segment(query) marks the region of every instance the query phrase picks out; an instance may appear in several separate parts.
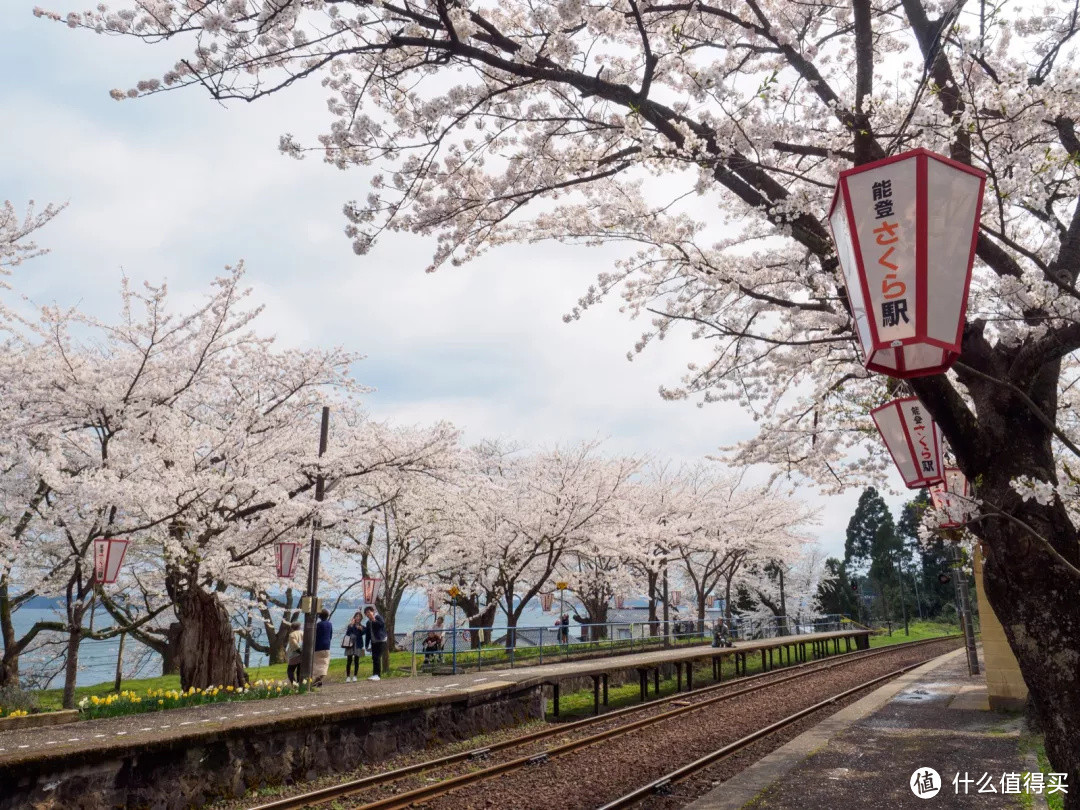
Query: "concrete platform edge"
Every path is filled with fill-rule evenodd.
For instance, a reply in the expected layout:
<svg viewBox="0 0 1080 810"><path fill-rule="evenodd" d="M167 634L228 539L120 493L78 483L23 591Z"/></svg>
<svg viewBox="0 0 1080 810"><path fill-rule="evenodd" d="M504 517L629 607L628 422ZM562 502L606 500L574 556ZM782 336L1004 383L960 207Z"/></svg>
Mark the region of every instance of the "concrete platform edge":
<svg viewBox="0 0 1080 810"><path fill-rule="evenodd" d="M894 696L926 674L954 659L965 654L964 647L933 659L879 688L870 694L837 712L769 754L704 796L686 806L686 810L739 810L764 790L791 771L797 764L829 742L831 738L883 706Z"/></svg>

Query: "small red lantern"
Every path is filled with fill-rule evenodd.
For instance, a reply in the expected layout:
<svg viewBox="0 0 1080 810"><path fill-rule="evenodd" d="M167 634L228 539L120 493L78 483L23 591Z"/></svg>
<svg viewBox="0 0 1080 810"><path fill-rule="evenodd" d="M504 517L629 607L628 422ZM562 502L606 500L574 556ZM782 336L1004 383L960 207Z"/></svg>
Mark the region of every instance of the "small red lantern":
<svg viewBox="0 0 1080 810"><path fill-rule="evenodd" d="M917 149L841 172L830 209L829 220L866 368L898 379L946 372L959 355L985 181L985 173L924 149Z"/></svg>
<svg viewBox="0 0 1080 810"><path fill-rule="evenodd" d="M364 577L362 581L362 585L364 601L365 605L374 605L376 602L381 592L382 578L374 578Z"/></svg>
<svg viewBox="0 0 1080 810"><path fill-rule="evenodd" d="M939 528L959 528L964 525L971 511L971 492L969 482L958 468L946 467L943 482L931 487L931 497L934 508L945 513L946 519L939 524Z"/></svg>
<svg viewBox="0 0 1080 810"><path fill-rule="evenodd" d="M95 580L101 584L111 584L116 583L129 541L128 540L114 537L95 538L93 542L94 556L94 568Z"/></svg>
<svg viewBox="0 0 1080 810"><path fill-rule="evenodd" d="M621 594L616 594L614 597L614 605L617 610L623 610L625 607L625 596Z"/></svg>
<svg viewBox="0 0 1080 810"><path fill-rule="evenodd" d="M428 604L429 612L437 615L441 601L441 591L431 590L427 593L428 599Z"/></svg>
<svg viewBox="0 0 1080 810"><path fill-rule="evenodd" d="M942 437L940 431L920 401L915 396L894 400L871 411L871 415L907 487L913 489L930 486L941 482L943 473L942 450Z"/></svg>
<svg viewBox="0 0 1080 810"><path fill-rule="evenodd" d="M679 590L673 590L671 594L670 602L672 606L680 606L682 602L682 592Z"/></svg>
<svg viewBox="0 0 1080 810"><path fill-rule="evenodd" d="M279 578L290 579L294 576L300 557L300 543L292 541L276 541L275 546L275 555L277 574Z"/></svg>
<svg viewBox="0 0 1080 810"><path fill-rule="evenodd" d="M543 612L549 612L553 606L554 596L554 592L543 592L539 594L541 606Z"/></svg>

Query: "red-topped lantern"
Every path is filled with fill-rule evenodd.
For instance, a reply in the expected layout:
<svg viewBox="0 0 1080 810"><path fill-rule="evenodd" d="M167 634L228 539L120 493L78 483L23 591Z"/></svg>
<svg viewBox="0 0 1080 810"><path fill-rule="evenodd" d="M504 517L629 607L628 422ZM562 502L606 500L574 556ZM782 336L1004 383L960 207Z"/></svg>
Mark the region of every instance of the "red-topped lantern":
<svg viewBox="0 0 1080 810"><path fill-rule="evenodd" d="M275 559L278 578L290 579L294 576L300 557L300 543L291 541L276 541L275 546Z"/></svg>
<svg viewBox="0 0 1080 810"><path fill-rule="evenodd" d="M682 602L682 592L679 590L673 590L671 594L670 602L672 606L680 606Z"/></svg>
<svg viewBox="0 0 1080 810"><path fill-rule="evenodd" d="M867 369L900 378L943 373L959 355L980 215L985 173L923 149L917 149L841 172L828 216Z"/></svg>
<svg viewBox="0 0 1080 810"><path fill-rule="evenodd" d="M114 537L95 538L93 542L94 558L94 570L95 580L101 584L111 584L116 583L129 541L128 540Z"/></svg>
<svg viewBox="0 0 1080 810"><path fill-rule="evenodd" d="M440 591L434 590L429 590L427 595L429 612L433 614L437 614L442 600L442 595Z"/></svg>
<svg viewBox="0 0 1080 810"><path fill-rule="evenodd" d="M625 596L621 594L615 594L614 597L614 605L617 610L623 610L625 607Z"/></svg>
<svg viewBox="0 0 1080 810"><path fill-rule="evenodd" d="M380 595L382 582L381 578L374 578L364 577L362 581L363 596L365 605L374 605Z"/></svg>
<svg viewBox="0 0 1080 810"><path fill-rule="evenodd" d="M549 612L553 606L554 596L554 592L543 592L539 594L541 608L543 612Z"/></svg>
<svg viewBox="0 0 1080 810"><path fill-rule="evenodd" d="M944 480L930 488L932 503L935 509L944 513L946 518L938 527L949 529L962 527L966 522L971 512L971 491L969 482L960 470L954 467L946 467L944 473Z"/></svg>
<svg viewBox="0 0 1080 810"><path fill-rule="evenodd" d="M915 396L894 400L871 411L871 415L907 487L913 489L931 486L942 481L943 472L942 449L942 437L940 431L921 402Z"/></svg>

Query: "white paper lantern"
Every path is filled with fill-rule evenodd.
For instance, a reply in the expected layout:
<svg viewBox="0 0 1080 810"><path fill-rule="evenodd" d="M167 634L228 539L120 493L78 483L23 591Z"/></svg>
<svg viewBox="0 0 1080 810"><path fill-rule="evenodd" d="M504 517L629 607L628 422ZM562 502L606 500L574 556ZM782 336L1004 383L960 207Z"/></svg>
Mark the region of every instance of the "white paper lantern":
<svg viewBox="0 0 1080 810"><path fill-rule="evenodd" d="M93 540L95 581L102 584L112 584L116 582L129 542L128 540L114 537L102 537Z"/></svg>
<svg viewBox="0 0 1080 810"><path fill-rule="evenodd" d="M942 438L940 431L927 410L916 397L908 397L892 401L871 411L871 415L907 487L913 489L931 486L941 482L943 477Z"/></svg>
<svg viewBox="0 0 1080 810"><path fill-rule="evenodd" d="M945 520L939 524L939 528L960 528L966 523L972 512L971 491L969 482L960 469L953 467L947 467L944 471L944 480L930 488L932 503L935 509L943 512L946 516Z"/></svg>
<svg viewBox="0 0 1080 810"><path fill-rule="evenodd" d="M830 210L829 219L866 368L894 377L906 378L945 372L959 355L986 174L922 148L841 172Z"/></svg>
<svg viewBox="0 0 1080 810"><path fill-rule="evenodd" d="M679 590L675 590L671 592L670 604L673 606L680 606L682 602L682 592Z"/></svg>
<svg viewBox="0 0 1080 810"><path fill-rule="evenodd" d="M623 610L625 607L625 596L621 594L616 594L614 597L614 605L617 610Z"/></svg>
<svg viewBox="0 0 1080 810"><path fill-rule="evenodd" d="M545 593L540 593L539 595L542 612L549 612L552 608L554 600L554 592L547 592Z"/></svg>
<svg viewBox="0 0 1080 810"><path fill-rule="evenodd" d="M275 546L275 559L278 578L291 579L295 573L300 557L300 543L292 541L276 541Z"/></svg>

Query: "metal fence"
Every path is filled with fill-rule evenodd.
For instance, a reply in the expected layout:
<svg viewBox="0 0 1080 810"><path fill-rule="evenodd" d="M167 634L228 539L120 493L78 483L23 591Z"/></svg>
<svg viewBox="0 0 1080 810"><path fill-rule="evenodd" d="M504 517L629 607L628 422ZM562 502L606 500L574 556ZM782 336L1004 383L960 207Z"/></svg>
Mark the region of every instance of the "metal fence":
<svg viewBox="0 0 1080 810"><path fill-rule="evenodd" d="M413 631L411 635L412 674L425 670L457 672L467 670L479 671L485 666L501 668L570 660L593 655L638 652L670 646L684 646L712 643L716 634L735 640L749 640L842 630L843 617L836 615L807 620L790 617L771 617L764 619L733 618L729 623L716 620L676 620L649 622L615 622L566 626L548 626L431 628Z"/></svg>

